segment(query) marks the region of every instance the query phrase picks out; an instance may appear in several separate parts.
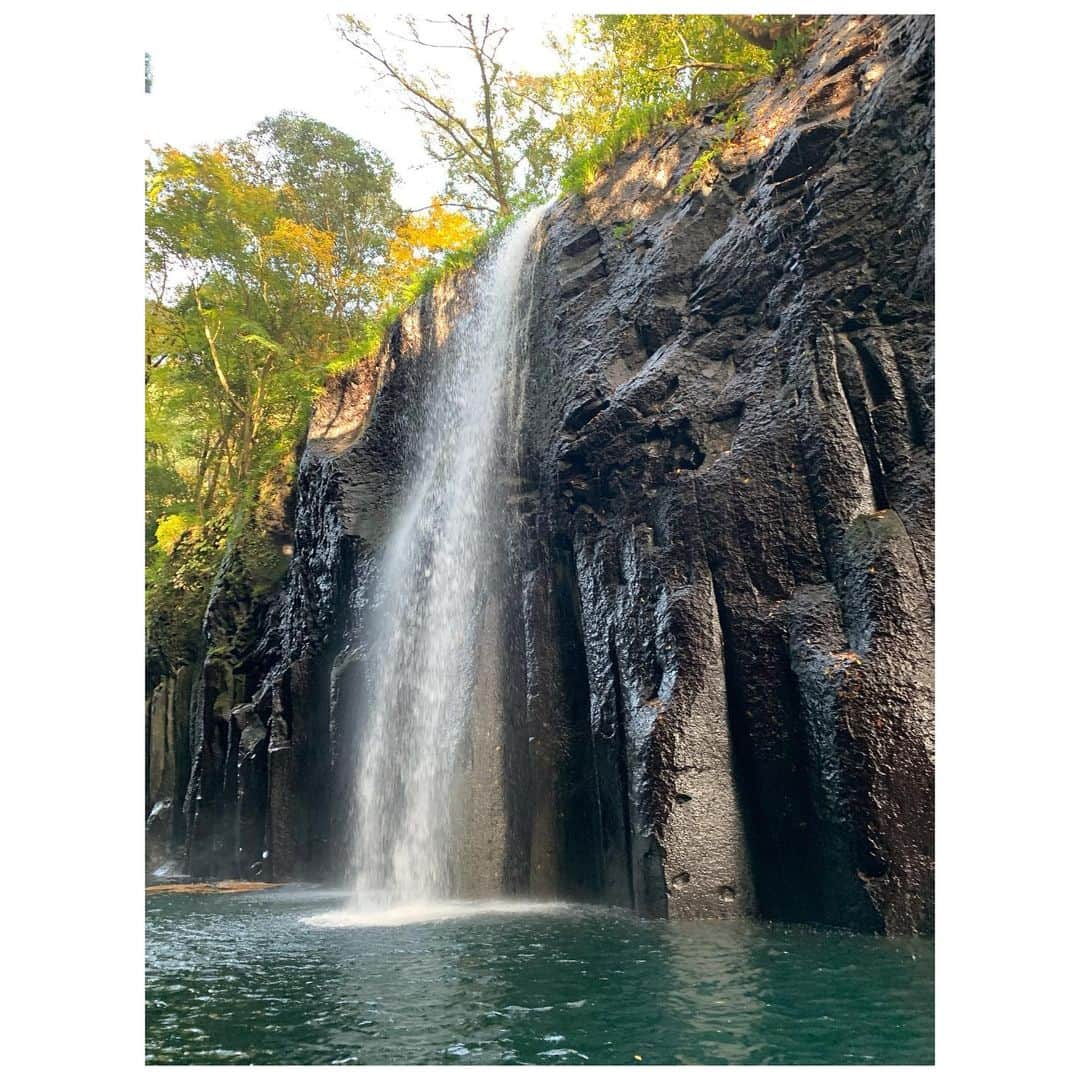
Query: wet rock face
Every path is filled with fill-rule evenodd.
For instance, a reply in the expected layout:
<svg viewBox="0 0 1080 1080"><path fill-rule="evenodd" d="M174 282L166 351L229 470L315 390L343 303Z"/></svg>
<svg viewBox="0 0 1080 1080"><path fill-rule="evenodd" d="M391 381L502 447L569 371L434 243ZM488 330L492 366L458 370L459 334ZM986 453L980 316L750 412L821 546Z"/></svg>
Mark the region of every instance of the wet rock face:
<svg viewBox="0 0 1080 1080"><path fill-rule="evenodd" d="M473 696L478 722L466 813L491 831L469 843L476 888L599 899L660 916L691 917L741 913L899 933L933 928L933 19L920 17L839 17L831 20L800 71L756 86L742 105L748 121L686 193L677 182L723 131L723 109L631 150L587 196L559 202L542 225L518 476L507 477L507 527L499 565L499 601L485 613L484 634L508 644L501 667L479 665ZM153 829L181 829L192 873L273 878L342 875L347 857L355 741L363 721L370 641L365 602L410 457L432 359L468 294L450 282L407 314L383 348L374 385L355 373L335 380L317 406L296 484L294 557L283 589L255 611L238 588L217 590L207 620L208 654L190 692L191 782ZM165 698L151 696L148 743L163 746ZM153 806L172 787L152 748Z"/></svg>
<svg viewBox="0 0 1080 1080"><path fill-rule="evenodd" d="M933 400L932 341L933 27L930 19L843 18L831 21L798 79L755 91L745 106L750 122L693 190L680 197L674 183L714 135L704 123L651 143L617 166L586 198L564 202L547 218L528 438L539 482L537 562L572 549L590 692L589 735L602 790L595 812L609 890L618 886L639 909L691 915L750 909L771 917L904 932L932 925L932 568Z"/></svg>
<svg viewBox="0 0 1080 1080"><path fill-rule="evenodd" d="M188 717L192 675L190 667L182 667L174 674L165 674L153 684L146 705L146 868L149 873L169 874L175 871L174 856L183 841L182 805L190 766Z"/></svg>

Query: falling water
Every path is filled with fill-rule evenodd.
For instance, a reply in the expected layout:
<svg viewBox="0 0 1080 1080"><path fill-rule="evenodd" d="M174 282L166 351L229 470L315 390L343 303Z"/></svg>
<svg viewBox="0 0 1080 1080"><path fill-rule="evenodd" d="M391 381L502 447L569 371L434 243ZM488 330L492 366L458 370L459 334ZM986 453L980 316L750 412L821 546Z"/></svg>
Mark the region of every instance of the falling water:
<svg viewBox="0 0 1080 1080"><path fill-rule="evenodd" d="M372 637L373 685L360 739L356 789L355 904L360 908L449 897L453 889L453 840L461 809L455 806L454 779L462 746L467 743L478 626L492 576L498 506L492 492L517 424L531 281L530 246L544 208L537 208L505 235L497 251L478 269L471 285L474 299L471 311L454 325L439 358L416 460L382 558Z"/></svg>

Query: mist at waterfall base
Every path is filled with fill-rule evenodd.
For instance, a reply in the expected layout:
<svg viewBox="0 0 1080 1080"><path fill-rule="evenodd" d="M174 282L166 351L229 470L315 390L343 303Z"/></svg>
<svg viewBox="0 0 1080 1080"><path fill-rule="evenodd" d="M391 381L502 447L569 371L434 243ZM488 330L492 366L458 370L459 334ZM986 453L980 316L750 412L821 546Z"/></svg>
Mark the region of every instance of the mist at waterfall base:
<svg viewBox="0 0 1080 1080"><path fill-rule="evenodd" d="M332 929L312 924L312 917L341 909L346 894L290 885L282 889L229 895L159 894L147 896L146 1063L365 1064L638 1064L834 1063L839 1064L930 1063L934 1054L933 942L821 932L738 919L700 922L645 920L618 909L564 905L529 911L496 910L470 917Z"/></svg>

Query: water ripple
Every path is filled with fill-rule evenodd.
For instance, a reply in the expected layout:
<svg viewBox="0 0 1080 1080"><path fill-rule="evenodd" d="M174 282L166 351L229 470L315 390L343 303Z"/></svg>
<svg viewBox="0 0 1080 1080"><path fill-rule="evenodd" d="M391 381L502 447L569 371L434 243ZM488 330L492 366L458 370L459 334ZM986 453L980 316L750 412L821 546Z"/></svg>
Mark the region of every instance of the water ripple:
<svg viewBox="0 0 1080 1080"><path fill-rule="evenodd" d="M329 925L337 896L286 890L234 896L156 895L147 900L146 1063L306 1064L573 1063L606 1064L925 1064L933 1061L933 941L892 941L741 922L679 924L638 920L622 912L566 906L541 912L473 910L469 916L379 925Z"/></svg>

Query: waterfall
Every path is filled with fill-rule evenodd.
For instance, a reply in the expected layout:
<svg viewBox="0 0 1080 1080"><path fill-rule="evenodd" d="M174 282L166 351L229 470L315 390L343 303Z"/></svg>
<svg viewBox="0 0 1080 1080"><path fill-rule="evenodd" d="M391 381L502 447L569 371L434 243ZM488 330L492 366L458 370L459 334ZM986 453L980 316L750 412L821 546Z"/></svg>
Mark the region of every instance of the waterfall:
<svg viewBox="0 0 1080 1080"><path fill-rule="evenodd" d="M472 309L454 325L436 361L440 369L432 380L415 461L380 562L371 636L371 691L361 719L355 794L354 902L358 908L449 897L453 891L454 830L461 822L453 783L463 747L468 743L472 681L475 673L478 627L491 583L499 510L496 483L514 450L513 437L519 418L531 281L533 235L545 208L537 208L508 230L497 249L477 267L471 287Z"/></svg>

